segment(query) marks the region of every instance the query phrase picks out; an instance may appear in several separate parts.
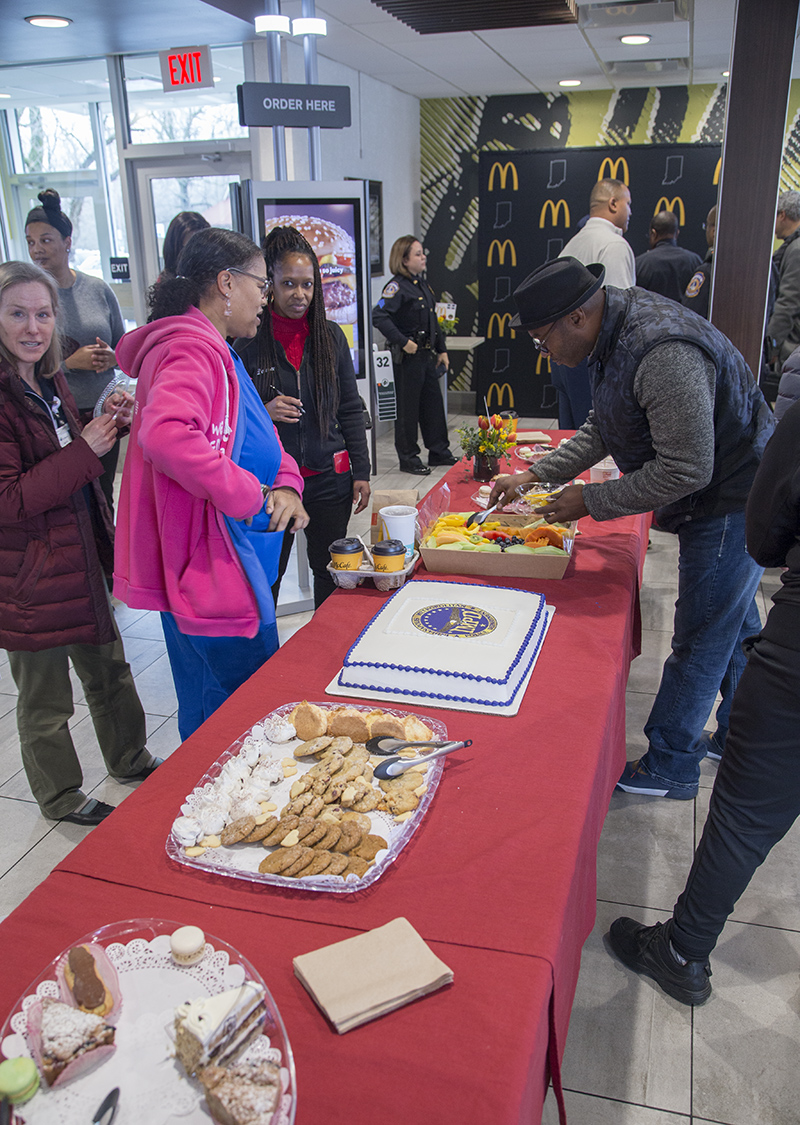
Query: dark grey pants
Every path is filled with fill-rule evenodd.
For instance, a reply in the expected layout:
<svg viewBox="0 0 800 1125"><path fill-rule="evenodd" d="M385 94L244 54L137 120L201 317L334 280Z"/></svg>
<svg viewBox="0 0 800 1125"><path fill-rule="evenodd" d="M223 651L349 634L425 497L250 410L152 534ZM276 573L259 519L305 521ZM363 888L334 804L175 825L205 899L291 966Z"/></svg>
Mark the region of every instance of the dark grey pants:
<svg viewBox="0 0 800 1125"><path fill-rule="evenodd" d="M110 776L123 779L147 767L152 759L145 747L146 739L145 717L123 649L122 641L115 623L116 640L104 645L77 644L52 648L37 652L8 652L11 672L18 689L17 720L23 764L32 793L46 816L58 819L78 809L87 799L81 790L83 775L68 726L74 711L69 665L70 658L81 683L103 757Z"/></svg>

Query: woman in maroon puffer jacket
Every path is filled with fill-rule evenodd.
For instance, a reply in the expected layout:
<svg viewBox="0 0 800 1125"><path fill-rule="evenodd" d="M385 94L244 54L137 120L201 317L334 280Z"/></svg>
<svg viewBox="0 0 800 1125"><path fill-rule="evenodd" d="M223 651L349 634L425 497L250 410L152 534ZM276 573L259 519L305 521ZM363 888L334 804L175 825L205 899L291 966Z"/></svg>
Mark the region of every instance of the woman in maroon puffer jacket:
<svg viewBox="0 0 800 1125"><path fill-rule="evenodd" d="M98 824L114 808L81 792L82 773L68 728L73 711L69 658L80 679L109 774L121 780L144 778L158 763L145 748L145 720L112 613L103 572L111 573L113 533L106 503L96 482L103 470L100 457L112 448L129 411L121 399L81 431L74 401L59 367L60 353L56 332L57 290L48 275L32 264L13 262L0 265L0 647L8 649L11 671L18 688L17 718L23 762L34 797L46 816L83 825Z"/></svg>

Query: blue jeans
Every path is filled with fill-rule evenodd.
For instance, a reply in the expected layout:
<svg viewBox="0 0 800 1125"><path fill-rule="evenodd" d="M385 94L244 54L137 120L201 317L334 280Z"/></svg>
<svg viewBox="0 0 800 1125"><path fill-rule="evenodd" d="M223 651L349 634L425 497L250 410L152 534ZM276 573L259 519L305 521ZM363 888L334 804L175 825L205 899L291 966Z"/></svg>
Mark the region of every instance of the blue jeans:
<svg viewBox="0 0 800 1125"><path fill-rule="evenodd" d="M224 702L278 650L279 643L276 623L263 624L255 637L209 637L183 634L179 631L171 614L162 611L161 619L178 702L178 725L181 739L186 740Z"/></svg>
<svg viewBox="0 0 800 1125"><path fill-rule="evenodd" d="M664 665L661 682L645 730L650 746L641 763L651 776L672 788L695 790L698 784L700 763L706 752L699 740L719 690L723 698L716 712L716 740L723 746L727 733L732 697L747 661L742 648L744 639L761 631L760 618L754 598L763 571L745 550L745 515L743 511L685 523L679 530L679 590L675 610L672 652Z"/></svg>

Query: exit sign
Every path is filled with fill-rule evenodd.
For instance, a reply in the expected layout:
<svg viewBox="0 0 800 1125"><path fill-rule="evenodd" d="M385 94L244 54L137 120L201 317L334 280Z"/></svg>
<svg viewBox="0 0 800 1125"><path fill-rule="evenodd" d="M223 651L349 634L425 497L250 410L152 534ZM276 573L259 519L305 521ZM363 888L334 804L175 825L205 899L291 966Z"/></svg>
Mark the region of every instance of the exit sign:
<svg viewBox="0 0 800 1125"><path fill-rule="evenodd" d="M205 45L164 51L159 52L163 91L183 90L200 87L214 87L214 81L209 46Z"/></svg>

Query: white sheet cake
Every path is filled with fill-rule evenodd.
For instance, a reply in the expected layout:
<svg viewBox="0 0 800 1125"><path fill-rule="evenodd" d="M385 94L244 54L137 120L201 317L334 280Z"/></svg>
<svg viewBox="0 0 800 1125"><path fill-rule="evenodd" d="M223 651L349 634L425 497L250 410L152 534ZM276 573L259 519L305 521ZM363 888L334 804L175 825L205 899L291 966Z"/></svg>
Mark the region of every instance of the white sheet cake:
<svg viewBox="0 0 800 1125"><path fill-rule="evenodd" d="M517 702L542 643L549 621L544 596L517 589L420 579L408 583L392 596L364 630L345 656L343 669L329 690L363 691L366 695L388 695L447 707L447 703L504 709Z"/></svg>

